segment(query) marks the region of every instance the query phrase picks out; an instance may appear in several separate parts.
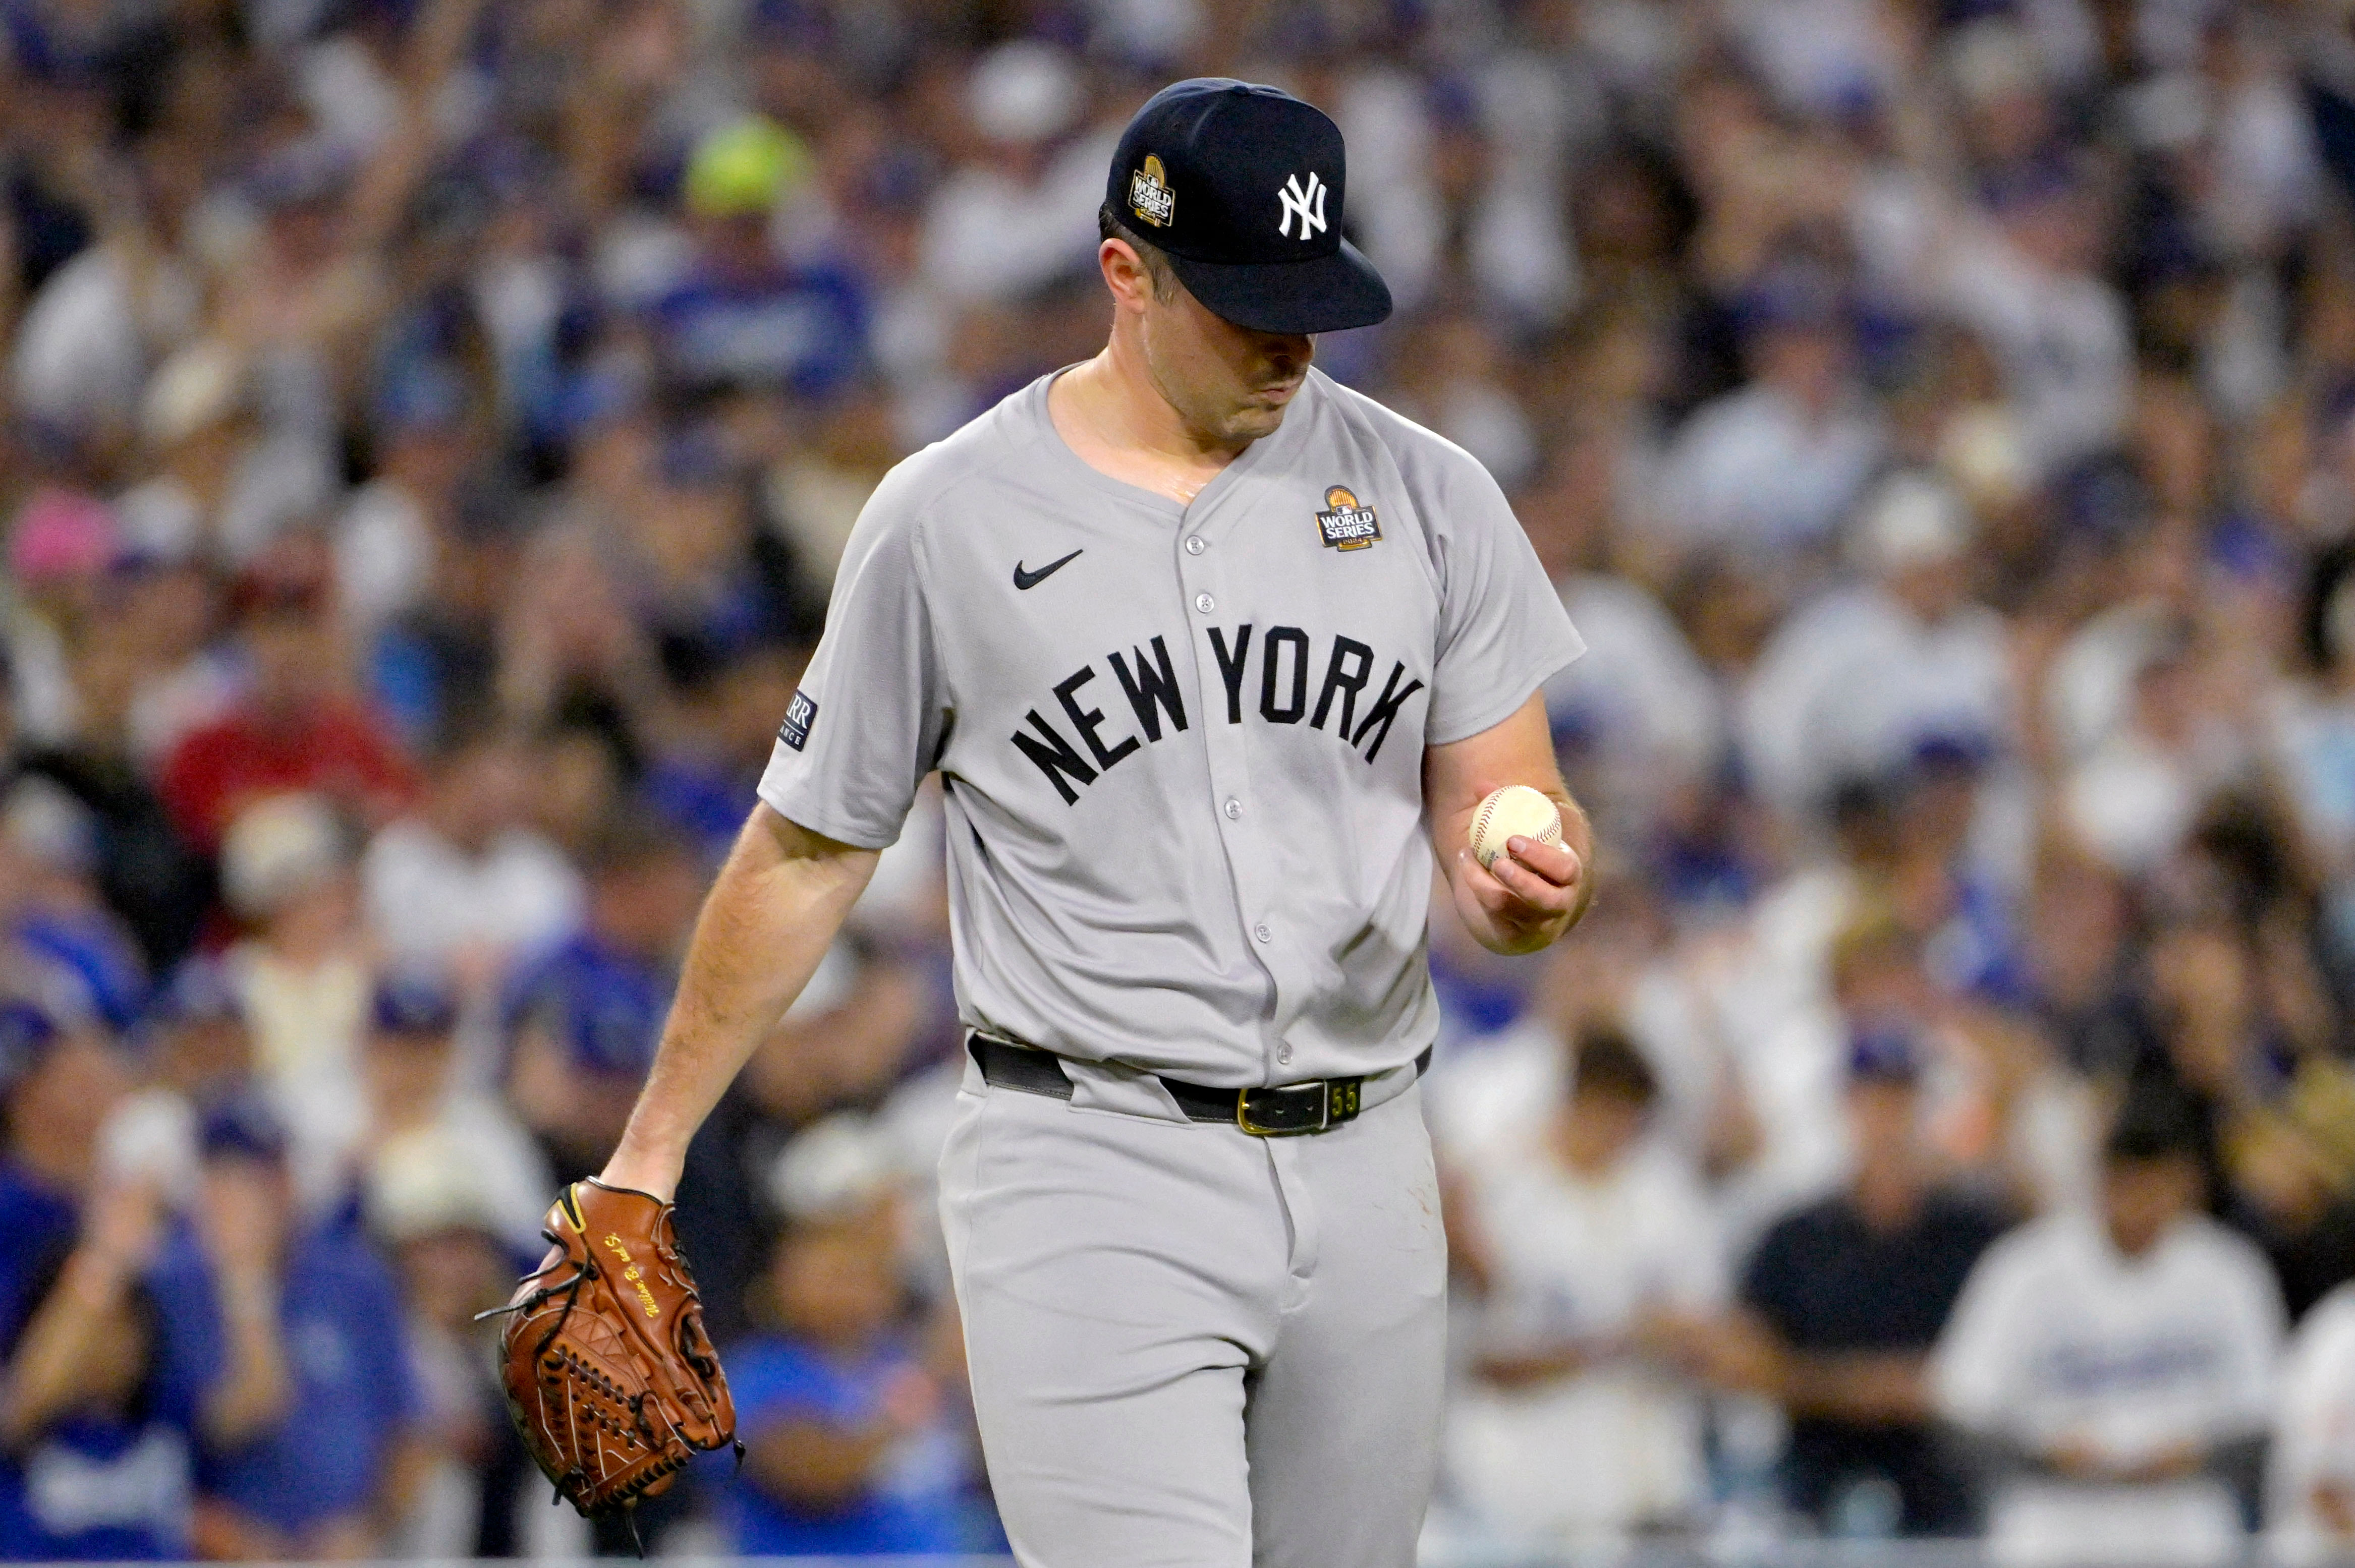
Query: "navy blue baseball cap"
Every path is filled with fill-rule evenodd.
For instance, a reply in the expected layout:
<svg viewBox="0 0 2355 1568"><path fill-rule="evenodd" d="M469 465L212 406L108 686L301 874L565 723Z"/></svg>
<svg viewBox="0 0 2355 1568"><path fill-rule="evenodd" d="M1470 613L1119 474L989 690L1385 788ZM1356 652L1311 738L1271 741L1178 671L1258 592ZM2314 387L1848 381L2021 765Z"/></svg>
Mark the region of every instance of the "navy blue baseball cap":
<svg viewBox="0 0 2355 1568"><path fill-rule="evenodd" d="M240 1160L266 1164L283 1164L290 1151L290 1141L283 1122L259 1093L245 1091L231 1094L203 1107L197 1131L198 1150L205 1159Z"/></svg>
<svg viewBox="0 0 2355 1568"><path fill-rule="evenodd" d="M414 969L392 971L379 979L373 996L372 1021L377 1032L397 1034L444 1034L456 1028L460 1016L460 1001L453 986L440 973Z"/></svg>
<svg viewBox="0 0 2355 1568"><path fill-rule="evenodd" d="M1849 1075L1851 1082L1871 1082L1908 1086L1920 1082L1923 1065L1920 1048L1910 1030L1881 1023L1859 1027L1851 1033L1849 1044Z"/></svg>
<svg viewBox="0 0 2355 1568"><path fill-rule="evenodd" d="M1108 180L1106 205L1125 227L1167 254L1176 275L1204 306L1230 323L1261 332L1307 334L1369 325L1386 319L1393 307L1389 289L1370 261L1341 236L1347 173L1343 137L1332 120L1313 106L1278 89L1226 79L1202 78L1180 81L1160 90L1137 111L1120 139Z"/></svg>

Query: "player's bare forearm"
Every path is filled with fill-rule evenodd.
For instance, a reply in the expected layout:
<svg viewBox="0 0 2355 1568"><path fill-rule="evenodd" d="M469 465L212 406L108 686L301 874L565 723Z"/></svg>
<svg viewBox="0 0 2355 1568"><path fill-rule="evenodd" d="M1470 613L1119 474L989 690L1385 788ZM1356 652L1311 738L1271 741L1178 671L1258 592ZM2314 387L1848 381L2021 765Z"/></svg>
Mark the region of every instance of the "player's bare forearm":
<svg viewBox="0 0 2355 1568"><path fill-rule="evenodd" d="M691 1138L752 1053L804 988L872 874L878 854L812 833L763 805L757 805L704 902L653 1069L602 1180L670 1200Z"/></svg>
<svg viewBox="0 0 2355 1568"><path fill-rule="evenodd" d="M1592 826L1559 774L1541 697L1533 694L1511 716L1478 735L1425 750L1424 797L1433 842L1459 913L1476 941L1498 953L1526 953L1547 947L1577 923L1591 901ZM1517 836L1489 867L1483 868L1469 850L1468 831L1473 813L1489 792L1513 783L1534 788L1553 800L1561 815L1563 842L1560 848Z"/></svg>

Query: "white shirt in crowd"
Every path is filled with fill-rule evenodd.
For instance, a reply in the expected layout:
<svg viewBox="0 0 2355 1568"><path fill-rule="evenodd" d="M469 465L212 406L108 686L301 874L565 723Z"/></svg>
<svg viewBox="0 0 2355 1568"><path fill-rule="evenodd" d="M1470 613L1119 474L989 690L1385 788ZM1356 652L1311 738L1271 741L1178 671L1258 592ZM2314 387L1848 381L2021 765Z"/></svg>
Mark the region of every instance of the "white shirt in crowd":
<svg viewBox="0 0 2355 1568"><path fill-rule="evenodd" d="M2254 1245L2202 1215L2181 1220L2140 1259L2121 1256L2096 1215L2075 1210L2035 1221L1997 1243L1977 1266L1934 1354L1934 1393L1944 1413L1964 1428L2038 1452L2065 1441L2086 1444L2119 1466L2149 1460L2184 1441L2207 1446L2253 1436L2266 1429L2285 1319L2272 1270ZM2036 1478L2009 1483L1991 1499L1989 1552L2002 1563L2160 1565L2224 1561L2239 1549L2240 1511L2224 1487L2211 1478L2137 1485L2099 1485Z"/></svg>
<svg viewBox="0 0 2355 1568"><path fill-rule="evenodd" d="M1633 1153L1601 1180L1582 1180L1527 1139L1499 1139L1479 1152L1466 1168L1476 1223L1490 1245L1495 1276L1490 1294L1468 1323L1476 1343L1491 1354L1540 1350L1569 1341L1609 1341L1657 1309L1704 1314L1724 1305L1729 1276L1700 1185L1681 1161L1657 1143ZM1628 1358L1530 1387L1506 1389L1467 1380L1451 1401L1444 1459L1455 1496L1473 1512L1518 1538L1605 1537L1681 1514L1705 1499L1700 1396L1664 1371Z"/></svg>
<svg viewBox="0 0 2355 1568"><path fill-rule="evenodd" d="M1969 603L1934 624L1916 619L1894 595L1875 586L1833 592L1795 614L1767 644L1744 692L1741 718L1745 749L1766 792L1787 810L1810 808L1844 776L1881 777L1907 761L1918 743L1932 736L2003 744L2013 731L2009 651L2002 617L1983 606Z"/></svg>
<svg viewBox="0 0 2355 1568"><path fill-rule="evenodd" d="M1423 1082L1423 1110L1434 1142L1451 1160L1468 1161L1484 1158L1480 1151L1499 1139L1521 1148L1544 1136L1566 1084L1568 1056L1559 1022L1532 1009L1500 1029L1476 1037L1444 1039L1439 1059ZM1657 1076L1661 1093L1648 1122L1652 1142L1697 1168L1707 1153L1713 1118L1724 1096L1744 1087L1705 1012L1708 1001L1675 965L1655 961L1634 981L1617 1006L1618 1021Z"/></svg>
<svg viewBox="0 0 2355 1568"><path fill-rule="evenodd" d="M1878 291L1957 319L1987 347L2000 368L2009 399L2018 409L2035 471L2048 474L2114 443L2125 429L2131 404L2134 364L2128 312L2115 289L2090 272L2049 270L2033 260L1984 214L1952 205L1920 176L1891 166L1859 181L1850 212L1851 234Z"/></svg>
<svg viewBox="0 0 2355 1568"><path fill-rule="evenodd" d="M2355 1502L2355 1285L2343 1285L2311 1309L2301 1324L2284 1366L2267 1475L2267 1520L2276 1557L2295 1568L2346 1560L2355 1543L2341 1536L2314 1504L2316 1490L2328 1486Z"/></svg>
<svg viewBox="0 0 2355 1568"><path fill-rule="evenodd" d="M1693 547L1717 547L1744 556L1768 556L1825 544L1858 499L1882 461L1884 431L1870 403L1850 397L1817 419L1794 397L1762 382L1706 403L1692 414L1671 444L1663 470L1658 520Z"/></svg>
<svg viewBox="0 0 2355 1568"><path fill-rule="evenodd" d="M929 207L921 241L922 275L943 297L958 302L1007 302L1087 267L1096 242L1095 216L1103 196L1103 170L1112 160L1112 136L1091 132L1052 155L1034 180L1002 168L975 161L949 175Z"/></svg>
<svg viewBox="0 0 2355 1568"><path fill-rule="evenodd" d="M1601 787L1623 822L1641 820L1678 786L1705 779L1720 760L1725 744L1725 715L1719 688L1669 611L1650 589L1630 579L1602 573L1581 573L1556 583L1563 604L1587 641L1589 654L1550 678L1543 689L1550 717L1581 726L1602 775Z"/></svg>
<svg viewBox="0 0 2355 1568"><path fill-rule="evenodd" d="M499 833L481 854L470 854L434 828L414 818L388 824L370 842L360 867L368 922L394 962L446 962L462 949L479 944L522 954L555 942L577 926L583 895L580 875L557 846L532 831L517 828Z"/></svg>

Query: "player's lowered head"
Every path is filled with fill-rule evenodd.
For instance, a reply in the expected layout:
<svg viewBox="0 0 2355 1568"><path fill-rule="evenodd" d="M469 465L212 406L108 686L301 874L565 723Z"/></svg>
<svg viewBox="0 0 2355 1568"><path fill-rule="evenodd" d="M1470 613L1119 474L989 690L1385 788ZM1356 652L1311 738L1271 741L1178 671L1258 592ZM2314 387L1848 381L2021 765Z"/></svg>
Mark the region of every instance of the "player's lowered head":
<svg viewBox="0 0 2355 1568"><path fill-rule="evenodd" d="M1184 425L1207 445L1245 443L1273 431L1307 373L1316 334L1377 323L1391 313L1390 291L1369 260L1342 237L1347 161L1339 128L1315 106L1273 87L1206 77L1177 82L1156 94L1134 116L1118 143L1100 217L1100 266L1116 303L1111 355L1130 375L1142 375Z"/></svg>

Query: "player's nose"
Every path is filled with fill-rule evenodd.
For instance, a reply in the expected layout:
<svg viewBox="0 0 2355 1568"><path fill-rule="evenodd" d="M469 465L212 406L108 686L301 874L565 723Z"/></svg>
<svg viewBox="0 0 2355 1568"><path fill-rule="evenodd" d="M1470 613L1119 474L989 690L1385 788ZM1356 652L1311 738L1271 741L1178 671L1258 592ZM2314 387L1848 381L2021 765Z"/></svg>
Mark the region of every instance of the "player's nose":
<svg viewBox="0 0 2355 1568"><path fill-rule="evenodd" d="M1295 374L1314 360L1315 338L1305 334L1262 334L1261 345L1272 366L1281 376Z"/></svg>

